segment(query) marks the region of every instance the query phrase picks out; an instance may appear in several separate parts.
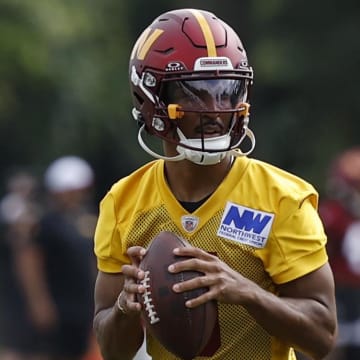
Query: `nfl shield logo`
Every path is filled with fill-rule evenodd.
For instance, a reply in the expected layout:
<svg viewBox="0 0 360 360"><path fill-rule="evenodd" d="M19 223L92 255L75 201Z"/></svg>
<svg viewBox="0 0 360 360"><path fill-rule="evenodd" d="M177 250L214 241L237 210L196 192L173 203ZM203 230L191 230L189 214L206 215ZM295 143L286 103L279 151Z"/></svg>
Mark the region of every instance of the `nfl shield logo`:
<svg viewBox="0 0 360 360"><path fill-rule="evenodd" d="M199 218L195 216L192 216L186 215L181 217L181 222L183 227L185 231L189 232L193 232L197 227L199 223Z"/></svg>

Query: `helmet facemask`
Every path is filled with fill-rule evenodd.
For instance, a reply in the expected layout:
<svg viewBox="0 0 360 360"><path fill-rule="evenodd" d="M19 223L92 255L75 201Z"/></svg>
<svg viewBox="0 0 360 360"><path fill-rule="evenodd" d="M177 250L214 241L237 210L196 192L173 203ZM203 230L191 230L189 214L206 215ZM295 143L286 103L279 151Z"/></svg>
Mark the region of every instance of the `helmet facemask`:
<svg viewBox="0 0 360 360"><path fill-rule="evenodd" d="M140 129L139 136L140 145L153 156L175 161L187 159L197 164L210 165L218 163L230 152L237 156L246 155L237 149L246 136L250 137L252 144L251 152L255 144L254 137L251 131L247 128L249 111L249 106L246 101L248 96L249 79L238 77L211 77L202 78L191 76L171 78L163 78L159 92L159 97L154 97L156 103L151 128L145 127L148 132L169 142L177 145L176 149L179 155L171 158L164 157L151 151L141 138L141 134L144 129ZM181 129L186 121L197 122L195 136L187 137Z"/></svg>

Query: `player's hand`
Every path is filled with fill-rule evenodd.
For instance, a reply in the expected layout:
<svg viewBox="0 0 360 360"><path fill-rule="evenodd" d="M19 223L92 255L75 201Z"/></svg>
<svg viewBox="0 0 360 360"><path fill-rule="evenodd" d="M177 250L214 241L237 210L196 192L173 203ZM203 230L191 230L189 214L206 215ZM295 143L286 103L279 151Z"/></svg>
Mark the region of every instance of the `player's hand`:
<svg viewBox="0 0 360 360"><path fill-rule="evenodd" d="M125 314L133 312L139 312L141 309L141 304L137 300L137 294L141 294L145 292L145 287L139 283L144 278L145 274L144 271L139 268L139 265L142 259L146 252L145 248L139 246L130 247L127 252L132 264L127 265L123 265L122 270L124 277L124 283L123 288L119 296L118 301L118 305Z"/></svg>
<svg viewBox="0 0 360 360"><path fill-rule="evenodd" d="M216 300L225 303L233 303L240 304L248 300L249 296L252 291L255 284L231 268L216 256L208 253L201 249L193 247L183 247L174 249L174 254L180 256L186 256L191 258L170 265L168 269L171 273L176 273L184 271L197 271L203 273L204 275L182 282L175 284L172 289L176 292L183 292L192 290L198 288L208 288L208 291L196 298L187 301L186 306L192 308L211 300Z"/></svg>

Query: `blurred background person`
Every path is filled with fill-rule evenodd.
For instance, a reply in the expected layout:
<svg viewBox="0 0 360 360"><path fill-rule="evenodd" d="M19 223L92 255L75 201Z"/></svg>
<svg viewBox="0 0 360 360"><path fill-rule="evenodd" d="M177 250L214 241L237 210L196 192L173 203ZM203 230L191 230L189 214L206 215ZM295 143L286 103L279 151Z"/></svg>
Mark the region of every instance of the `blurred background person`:
<svg viewBox="0 0 360 360"><path fill-rule="evenodd" d="M33 331L33 326L35 322L40 326L45 325L48 307L45 303L48 298L42 277L39 254L33 240L40 216L40 209L38 196L38 182L34 175L27 171L17 170L8 177L6 184L6 192L0 202L0 222L1 226L0 245L0 360L9 360L41 359L37 355L36 342L36 337ZM38 298L34 303L32 299L25 297L23 285L29 289L29 285L21 282L26 279L21 275L27 271L27 278L31 280L31 288Z"/></svg>
<svg viewBox="0 0 360 360"><path fill-rule="evenodd" d="M360 359L360 146L348 149L339 154L330 165L326 187L327 193L320 205L319 209L328 237L328 252L336 283L336 292L339 326L339 333L337 349L334 353L332 359L356 360Z"/></svg>
<svg viewBox="0 0 360 360"><path fill-rule="evenodd" d="M93 251L93 235L97 214L93 207L92 198L94 183L94 173L90 165L83 159L76 156L64 156L51 163L44 173L44 185L45 193L42 199L42 210L36 212L30 207L24 207L21 219L11 223L6 232L10 242L19 243L18 247L11 245L11 264L14 268L15 282L19 289L18 293L19 303L23 304L23 310L17 316L18 310L15 304L8 303L8 307L2 311L8 314L8 324L14 316L20 320L13 323L12 340L13 350L0 355L0 360L79 360L87 356L92 337L93 292L96 269ZM3 218L13 213L8 198L14 197L12 193L3 199ZM7 333L5 327L2 332Z"/></svg>
<svg viewBox="0 0 360 360"><path fill-rule="evenodd" d="M46 212L41 220L37 237L37 242L42 251L44 259L44 271L48 288L56 308L56 322L47 331L44 335L44 350L49 359L64 360L79 360L86 354L91 336L92 329L93 299L93 292L95 276L95 259L93 253L93 237L97 214L93 207L94 173L90 165L83 159L76 156L64 156L52 162L45 172L44 183L47 194Z"/></svg>

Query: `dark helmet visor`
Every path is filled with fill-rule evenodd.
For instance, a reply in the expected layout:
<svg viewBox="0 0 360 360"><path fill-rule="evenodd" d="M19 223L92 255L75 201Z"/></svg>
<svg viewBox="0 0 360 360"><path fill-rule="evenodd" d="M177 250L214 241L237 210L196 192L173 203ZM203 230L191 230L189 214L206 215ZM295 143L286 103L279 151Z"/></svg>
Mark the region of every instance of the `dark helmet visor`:
<svg viewBox="0 0 360 360"><path fill-rule="evenodd" d="M169 81L164 83L161 93L161 99L166 105L174 103L181 105L185 109L189 111L199 111L228 110L236 108L240 104L246 101L247 97L247 79L207 79L203 80L193 80Z"/></svg>

